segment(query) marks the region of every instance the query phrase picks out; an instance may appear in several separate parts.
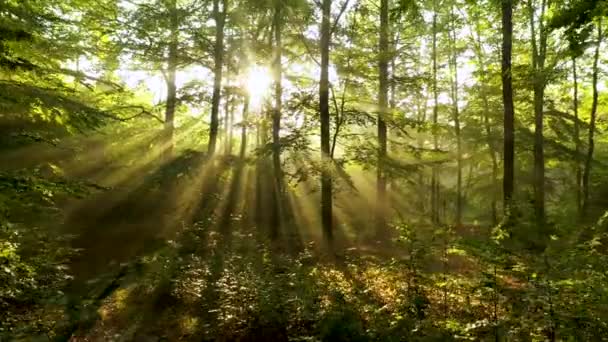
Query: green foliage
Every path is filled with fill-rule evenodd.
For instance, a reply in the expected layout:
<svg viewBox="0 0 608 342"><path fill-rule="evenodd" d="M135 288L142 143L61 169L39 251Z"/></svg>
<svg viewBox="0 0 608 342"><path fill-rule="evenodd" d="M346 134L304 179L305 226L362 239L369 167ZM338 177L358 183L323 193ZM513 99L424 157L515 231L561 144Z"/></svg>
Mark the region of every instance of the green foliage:
<svg viewBox="0 0 608 342"><path fill-rule="evenodd" d="M173 0L3 0L0 5L0 152L0 205L0 340L46 338L147 340L150 334L170 340L292 340L311 341L594 340L608 335L608 212L608 184L605 115L607 100L600 94L588 217L579 218L580 168L589 148L592 58L588 50L592 26L606 14L606 1L549 1L544 17L534 0L532 22L546 34L547 63L541 71L531 67L528 8L515 5L513 67L516 115L516 191L510 219L500 225L503 117L499 6L495 0L393 1L391 5L389 49L379 54L378 8L373 1L334 1L331 13L330 141L333 161L322 163L318 149L318 10L313 1L225 0L224 86L219 90L225 110L221 143L232 143L242 128L248 143L245 156L211 156L201 153L209 131L205 119L212 91L215 22L209 1ZM242 76L251 65L269 66L277 53L274 10L281 10L282 58L276 66L283 72L282 107L269 95L251 102L247 119L235 110L246 103ZM534 139L533 92L536 79L547 85L543 101L547 225L535 222L532 191L540 189L532 176ZM332 176L336 244L329 258L317 241L318 185L323 170ZM378 57L390 57L390 111L383 119L389 127L389 154L383 161L378 158ZM377 241L372 221L376 200L375 173L381 164L388 182L391 218L386 240ZM176 85L177 116L173 127L162 119L164 89ZM577 117L573 112L571 57L579 63ZM280 113L279 148L269 138L272 114ZM281 173L274 173L268 158L278 150ZM264 174L284 175L278 183L265 182ZM125 84L142 75L142 81L132 89ZM265 231L280 231L279 237L267 238ZM66 231L81 233L76 242ZM73 247L83 245L82 256Z"/></svg>
<svg viewBox="0 0 608 342"><path fill-rule="evenodd" d="M3 313L0 317L2 324L1 336L31 336L47 333L55 329L55 325L63 320L61 309L65 302L65 295L62 290L71 278L66 267L67 261L74 252L69 246L68 237L51 236L44 230L40 228L20 226L16 224L8 224L0 233L0 262L2 266L0 273L0 307Z"/></svg>
<svg viewBox="0 0 608 342"><path fill-rule="evenodd" d="M568 1L566 5L552 17L549 26L552 29L564 29L566 38L568 41L571 55L575 57L582 55L589 44L588 40L593 28L593 22L596 18L600 18L606 15L608 10L608 6L604 0L599 0L585 1L576 0L572 1Z"/></svg>
<svg viewBox="0 0 608 342"><path fill-rule="evenodd" d="M50 164L45 167L27 170L0 173L0 266L0 302L2 330L0 336L31 336L52 332L63 319L62 307L65 303L64 288L71 279L66 264L76 251L70 247L71 236L61 233L57 226L59 216L58 203L63 199L82 196L90 191L91 185L69 181L62 177L57 166Z"/></svg>
<svg viewBox="0 0 608 342"><path fill-rule="evenodd" d="M324 315L319 322L319 336L322 341L367 341L369 337L366 337L365 331L362 320L355 308L352 308L344 299L341 293L331 294L335 296L334 303Z"/></svg>

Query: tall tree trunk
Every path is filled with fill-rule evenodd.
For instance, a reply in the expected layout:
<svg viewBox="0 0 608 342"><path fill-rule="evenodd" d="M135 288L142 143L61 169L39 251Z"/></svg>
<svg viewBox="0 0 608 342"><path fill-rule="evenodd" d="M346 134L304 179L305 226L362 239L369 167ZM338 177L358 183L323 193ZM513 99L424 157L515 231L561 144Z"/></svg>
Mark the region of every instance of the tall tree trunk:
<svg viewBox="0 0 608 342"><path fill-rule="evenodd" d="M503 167L503 211L506 218L510 218L514 186L514 126L515 122L514 111L512 83L512 70L511 66L512 50L512 38L513 32L512 15L513 5L512 0L502 0L502 63L501 67L502 75L502 90L504 113L504 128Z"/></svg>
<svg viewBox="0 0 608 342"><path fill-rule="evenodd" d="M573 90L573 108L575 121L574 122L575 159L576 187L576 205L578 217L581 217L582 213L582 175L581 154L580 128L578 108L579 107L578 98L578 79L577 70L576 57L572 57Z"/></svg>
<svg viewBox="0 0 608 342"><path fill-rule="evenodd" d="M263 180L264 160L264 156L259 156L256 160L256 180L255 203L255 221L259 229L263 222L264 215L263 217L264 210L263 203ZM266 143L265 134L266 134L265 129L264 118L258 117L256 121L256 139L255 150L259 150L263 145L264 147Z"/></svg>
<svg viewBox="0 0 608 342"><path fill-rule="evenodd" d="M457 152L457 189L456 212L456 225L460 226L462 222L463 201L462 188L462 145L459 108L458 103L458 64L457 62L458 54L456 46L457 36L456 38L455 16L453 4L452 3L451 12L451 24L450 41L452 74L452 106L454 126L454 130L456 138Z"/></svg>
<svg viewBox="0 0 608 342"><path fill-rule="evenodd" d="M438 69L437 46L437 11L436 0L433 3L433 10L434 12L432 22L432 71L433 102L434 102L432 118L433 125L432 129L433 139L433 146L435 150L438 150L438 110ZM438 171L437 167L433 164L431 179L431 221L436 224L439 223L439 186Z"/></svg>
<svg viewBox="0 0 608 342"><path fill-rule="evenodd" d="M475 45L475 52L478 64L481 84L480 95L483 104L482 115L482 119L484 127L488 150L492 164L492 178L491 205L490 203L492 223L495 226L498 222L498 207L497 209L498 196L500 189L498 182L498 171L497 148L494 142L494 138L490 121L490 107L487 89L487 82L485 62L485 58L483 50L483 46L481 40L481 31L480 26L476 23L475 28L476 37L472 38L473 42Z"/></svg>
<svg viewBox="0 0 608 342"><path fill-rule="evenodd" d="M224 93L224 118L223 116L224 124L224 154L229 155L230 134L231 126L230 120L231 110L231 95L227 89L226 89ZM226 84L230 84L231 70L230 70L229 61L226 70Z"/></svg>
<svg viewBox="0 0 608 342"><path fill-rule="evenodd" d="M229 100L228 115L228 122L227 143L227 155L230 155L232 152L233 131L234 119L234 103L230 101Z"/></svg>
<svg viewBox="0 0 608 342"><path fill-rule="evenodd" d="M244 101L242 111L241 141L240 150L240 158L242 159L245 157L247 148L247 130L248 122L249 106L250 98L249 94L245 94Z"/></svg>
<svg viewBox="0 0 608 342"><path fill-rule="evenodd" d="M337 140L340 133L341 128L344 122L344 117L345 97L349 82L347 78L343 85L340 106L338 104L333 87L330 87L332 99L334 104L335 114L336 112L335 118L334 131L331 144L330 151L330 157L333 161L335 153L335 149L337 145Z"/></svg>
<svg viewBox="0 0 608 342"><path fill-rule="evenodd" d="M230 90L226 90L224 95L225 107L224 114L225 124L224 122L225 127L224 132L225 130L225 145L224 147L226 156L232 154L232 140L233 136L232 132L233 128L234 110L234 95ZM226 82L229 86L233 76L238 74L238 68L233 68L230 60L230 56L226 56Z"/></svg>
<svg viewBox="0 0 608 342"><path fill-rule="evenodd" d="M602 39L602 22L600 17L597 27L597 39L593 65L592 78L593 97L590 118L590 123L588 137L588 148L582 182L583 182L583 201L582 214L587 215L589 208L589 183L592 166L594 150L594 138L596 126L596 122L598 102L598 91L597 87L598 79L598 67L601 43Z"/></svg>
<svg viewBox="0 0 608 342"><path fill-rule="evenodd" d="M377 201L376 205L377 213L377 233L383 233L386 228L387 205L386 188L386 172L385 167L387 152L387 134L386 117L388 114L388 98L389 82L388 78L389 56L389 0L381 0L380 9L380 25L379 48L379 111L377 124L378 144L377 186Z"/></svg>
<svg viewBox="0 0 608 342"><path fill-rule="evenodd" d="M172 155L173 147L173 142L174 120L177 100L176 95L176 77L178 46L178 20L176 0L172 0L169 7L170 25L171 34L170 38L167 62L166 82L167 88L167 93L165 113L164 134L164 142L165 146L163 146L165 156L169 157Z"/></svg>
<svg viewBox="0 0 608 342"><path fill-rule="evenodd" d="M274 27L274 65L273 69L274 75L274 101L275 101L272 120L273 124L272 128L273 150L273 161L275 176L280 190L281 169L280 148L280 131L282 102L282 64L281 60L282 56L282 46L281 1L279 0L275 0Z"/></svg>
<svg viewBox="0 0 608 342"><path fill-rule="evenodd" d="M274 48L273 74L274 84L274 107L272 113L272 150L273 172L273 187L272 191L273 205L272 215L273 237L278 236L280 225L282 196L283 192L281 161L280 152L281 148L280 143L280 132L282 101L282 66L281 62L282 54L282 36L281 9L282 5L280 0L275 0L275 5L273 18Z"/></svg>
<svg viewBox="0 0 608 342"><path fill-rule="evenodd" d="M544 16L546 5L546 0L542 0L539 21L538 44L537 41L535 27L535 11L532 0L528 0L528 5L530 20L530 30L532 42L532 63L534 74L533 88L534 96L534 113L535 121L534 144L534 208L536 221L539 228L543 229L545 225L545 173L544 150L543 119L545 80L545 72L544 68L545 62L547 39L547 33L544 28Z"/></svg>
<svg viewBox="0 0 608 342"><path fill-rule="evenodd" d="M395 73L396 67L396 60L393 54L390 59L390 72L391 77L390 88L390 94L389 107L391 111L396 109L396 100L397 102L396 95L397 97L396 90ZM394 45L393 48L396 48L396 45Z"/></svg>
<svg viewBox="0 0 608 342"><path fill-rule="evenodd" d="M321 35L320 45L321 55L320 94L321 143L322 174L321 177L321 210L323 231L326 241L330 246L333 242L332 215L332 184L330 150L330 123L329 100L329 79L328 75L329 61L329 47L331 39L330 19L331 5L331 0L322 0L322 12Z"/></svg>
<svg viewBox="0 0 608 342"><path fill-rule="evenodd" d="M417 93L418 97L416 106L417 108L417 120L419 127L423 127L426 125L427 102L428 99L425 92L423 93L419 91ZM418 202L419 213L425 213L427 208L426 203L427 199L426 195L427 191L425 183L425 176L423 172L418 172L418 186L417 188L420 195ZM417 134L417 146L419 150L424 150L425 146L425 137L421 134ZM416 159L418 163L422 164L422 154L415 154ZM420 215L419 219L425 219L424 215ZM418 128L418 133L421 133L421 128Z"/></svg>
<svg viewBox="0 0 608 342"><path fill-rule="evenodd" d="M208 155L214 155L217 143L219 126L219 108L221 95L222 79L222 73L224 54L224 29L226 14L226 5L225 0L223 0L223 8L220 13L220 0L213 0L213 16L216 25L215 30L214 59L214 83L212 99L210 130L208 149Z"/></svg>

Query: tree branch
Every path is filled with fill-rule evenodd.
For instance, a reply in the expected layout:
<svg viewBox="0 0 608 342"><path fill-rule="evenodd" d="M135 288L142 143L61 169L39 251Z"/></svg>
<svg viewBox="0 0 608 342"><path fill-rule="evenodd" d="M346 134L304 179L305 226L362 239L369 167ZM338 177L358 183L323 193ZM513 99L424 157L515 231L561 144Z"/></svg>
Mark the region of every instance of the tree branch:
<svg viewBox="0 0 608 342"><path fill-rule="evenodd" d="M338 25L340 19L343 14L348 6L350 0L345 0L343 4L337 17L335 18L334 23L330 31L330 37L333 35Z"/></svg>

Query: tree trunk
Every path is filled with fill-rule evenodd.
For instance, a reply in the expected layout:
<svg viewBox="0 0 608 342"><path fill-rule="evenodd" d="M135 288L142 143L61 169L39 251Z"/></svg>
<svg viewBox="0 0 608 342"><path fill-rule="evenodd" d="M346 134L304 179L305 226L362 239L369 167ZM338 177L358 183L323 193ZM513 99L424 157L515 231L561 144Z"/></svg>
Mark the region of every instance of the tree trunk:
<svg viewBox="0 0 608 342"><path fill-rule="evenodd" d="M377 233L383 233L386 228L387 203L386 192L386 179L385 162L387 154L387 135L386 118L388 110L388 94L389 82L388 78L389 56L389 0L381 0L380 11L379 61L379 109L377 125L378 143L377 187Z"/></svg>
<svg viewBox="0 0 608 342"><path fill-rule="evenodd" d="M512 15L513 5L512 0L502 0L502 63L501 67L502 75L502 90L504 113L504 136L503 159L503 214L507 219L510 217L514 185L514 123L515 125L512 83L512 71L511 67L513 27L512 22Z"/></svg>
<svg viewBox="0 0 608 342"><path fill-rule="evenodd" d="M222 82L222 73L224 54L224 29L226 13L226 5L223 1L223 9L220 13L220 0L213 0L213 16L216 26L214 50L214 85L212 99L211 117L208 150L208 155L213 155L215 152L217 142L219 126L219 110Z"/></svg>
<svg viewBox="0 0 608 342"><path fill-rule="evenodd" d="M434 102L432 119L433 123L432 129L433 139L433 146L436 151L439 148L438 143L438 89L437 74L438 70L437 51L437 14L436 1L434 1L433 4L434 15L433 13L432 29L433 33L432 38L432 76L433 100ZM439 224L439 184L437 167L433 164L431 179L431 221L435 224Z"/></svg>
<svg viewBox="0 0 608 342"><path fill-rule="evenodd" d="M454 8L452 4L451 11L451 24L450 43L452 71L452 97L454 129L456 138L457 151L457 188L456 211L456 215L455 222L458 227L462 224L463 198L462 191L462 145L459 108L458 103L458 66L457 62L458 54L456 48L456 42L457 40L456 33Z"/></svg>
<svg viewBox="0 0 608 342"><path fill-rule="evenodd" d="M268 182L272 177L268 176L268 171L272 167L265 153L257 157L256 164L256 222L259 228L268 228L269 222L268 207L269 209L270 200L268 190L273 184ZM257 136L256 149L258 150L267 148L268 142L268 119L262 114L260 114L257 124ZM273 227L271 227L270 235L275 234L272 230Z"/></svg>
<svg viewBox="0 0 608 342"><path fill-rule="evenodd" d="M231 95L228 90L225 90L224 95L224 153L229 156L231 148L230 144L231 134L230 135L231 127L231 123L230 118L232 114L231 111ZM226 70L226 83L230 85L231 70L230 70L229 61Z"/></svg>
<svg viewBox="0 0 608 342"><path fill-rule="evenodd" d="M583 202L582 213L584 216L588 214L589 206L589 183L592 166L594 150L594 138L596 126L596 122L598 102L598 91L597 87L598 79L598 66L602 36L602 23L600 17L597 27L597 40L594 58L592 76L592 83L593 93L592 106L590 116L590 123L588 137L588 148L582 182L583 184Z"/></svg>
<svg viewBox="0 0 608 342"><path fill-rule="evenodd" d="M227 155L230 155L232 152L233 131L234 119L234 103L233 103L229 101L228 113L228 117L227 148Z"/></svg>
<svg viewBox="0 0 608 342"><path fill-rule="evenodd" d="M226 90L224 95L225 99L225 153L226 155L230 155L232 152L233 126L234 114L234 94ZM232 68L230 61L230 56L226 62L226 83L230 84L231 79L234 75L238 75L238 68Z"/></svg>
<svg viewBox="0 0 608 342"><path fill-rule="evenodd" d="M172 0L170 4L169 13L170 19L171 39L169 44L169 48L167 62L167 71L166 75L167 93L165 113L164 134L165 137L163 149L166 157L170 157L173 152L173 142L174 120L177 101L176 94L176 77L178 46L178 21L176 0Z"/></svg>
<svg viewBox="0 0 608 342"><path fill-rule="evenodd" d="M321 157L322 161L321 190L321 210L323 231L326 241L330 246L333 242L332 215L332 184L330 150L330 124L329 101L329 80L328 76L329 60L329 47L331 38L330 25L331 0L322 0L322 9L321 38L320 42L321 58L320 91L320 106L321 132Z"/></svg>
<svg viewBox="0 0 608 342"><path fill-rule="evenodd" d="M272 150L273 172L273 187L272 192L273 206L272 215L273 237L277 237L280 229L281 207L283 190L282 181L282 175L280 151L281 150L280 141L280 130L282 103L282 66L281 62L282 54L282 43L281 6L281 1L275 0L275 6L273 19L274 39L274 56L273 67L274 89L274 107L272 113Z"/></svg>
<svg viewBox="0 0 608 342"><path fill-rule="evenodd" d="M497 148L493 139L492 126L490 122L490 108L487 89L486 90L487 84L485 61L481 38L481 30L479 25L475 25L475 31L477 37L472 39L475 46L475 52L478 64L481 83L480 96L483 104L482 115L482 119L484 127L488 150L492 164L492 178L491 205L490 203L492 223L495 226L498 222L498 207L497 209L498 195L500 191L498 180L499 169L498 171Z"/></svg>
<svg viewBox="0 0 608 342"><path fill-rule="evenodd" d="M543 121L544 97L545 83L544 68L546 51L547 37L544 27L544 16L546 4L546 0L542 0L540 17L539 22L538 44L536 40L535 21L535 11L533 5L532 0L528 0L528 5L530 24L530 29L532 44L532 64L534 75L533 83L535 128L534 137L534 205L535 217L538 227L542 230L545 225L545 174L544 151Z"/></svg>
<svg viewBox="0 0 608 342"><path fill-rule="evenodd" d="M281 61L282 55L281 28L281 1L275 0L275 10L273 22L274 26L274 51L274 65L273 69L274 73L274 90L275 94L274 99L275 103L274 107L272 120L273 124L272 128L273 150L273 163L275 171L275 176L280 181L281 173L280 146L280 128L282 104L282 66Z"/></svg>
<svg viewBox="0 0 608 342"><path fill-rule="evenodd" d="M240 150L240 158L243 159L245 158L247 147L247 127L248 123L249 105L250 98L249 94L245 94L244 101L242 111L241 141Z"/></svg>
<svg viewBox="0 0 608 342"><path fill-rule="evenodd" d="M348 79L344 81L341 100L341 104L339 106L338 104L333 87L331 87L332 98L334 105L335 113L335 120L334 131L331 144L330 151L330 157L333 161L335 153L335 149L337 145L337 141L343 122L344 116L345 97L348 86Z"/></svg>
<svg viewBox="0 0 608 342"><path fill-rule="evenodd" d="M577 70L576 57L572 57L573 88L573 108L575 121L574 122L574 130L575 152L575 162L576 184L576 205L578 218L582 216L582 180L581 155L580 127L578 109L578 79Z"/></svg>
<svg viewBox="0 0 608 342"><path fill-rule="evenodd" d="M545 210L544 206L545 198L545 176L544 153L543 120L543 108L544 90L541 85L535 85L534 90L534 103L535 123L534 146L534 201L535 215L538 226L540 227L544 226L545 218Z"/></svg>
<svg viewBox="0 0 608 342"><path fill-rule="evenodd" d="M419 124L419 127L423 127L426 125L427 101L428 100L426 92L419 91L417 94L418 95L417 104L417 120ZM418 172L418 186L417 188L420 195L418 202L419 213L425 213L427 208L426 204L427 196L426 197L427 191L425 183L425 176L423 172ZM421 134L417 134L417 147L422 151L425 147L425 137ZM415 154L416 159L418 163L422 164L422 154ZM417 128L419 133L421 132L421 128ZM423 220L424 215L419 218Z"/></svg>
<svg viewBox="0 0 608 342"><path fill-rule="evenodd" d="M282 44L281 37L282 33L281 16L281 1L275 0L274 29L275 46L274 47L275 51L274 68L274 79L275 103L272 120L273 122L272 132L273 146L273 162L276 181L278 188L277 190L281 191L281 179L282 175L280 153L280 131L282 102L282 66L281 62L282 54Z"/></svg>

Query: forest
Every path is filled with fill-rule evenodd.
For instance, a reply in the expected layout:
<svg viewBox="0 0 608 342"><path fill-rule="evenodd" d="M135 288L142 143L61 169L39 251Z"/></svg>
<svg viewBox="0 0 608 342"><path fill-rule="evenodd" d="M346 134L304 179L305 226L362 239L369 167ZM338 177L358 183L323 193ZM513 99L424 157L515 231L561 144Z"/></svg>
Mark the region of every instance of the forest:
<svg viewBox="0 0 608 342"><path fill-rule="evenodd" d="M608 341L608 38L608 0L0 0L0 341Z"/></svg>

